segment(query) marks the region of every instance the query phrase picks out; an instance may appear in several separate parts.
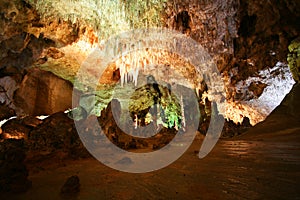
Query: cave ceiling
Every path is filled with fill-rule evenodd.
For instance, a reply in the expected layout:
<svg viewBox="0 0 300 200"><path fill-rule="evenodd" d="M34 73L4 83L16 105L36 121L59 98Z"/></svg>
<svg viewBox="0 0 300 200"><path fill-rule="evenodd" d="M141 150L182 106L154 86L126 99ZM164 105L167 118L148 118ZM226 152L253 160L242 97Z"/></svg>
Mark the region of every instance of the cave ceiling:
<svg viewBox="0 0 300 200"><path fill-rule="evenodd" d="M230 0L219 0L215 1L207 0L187 0L183 1L169 0L131 0L127 1L119 0L114 1L78 0L59 1L39 0L15 0L11 1L3 0L0 4L1 9L0 22L0 41L1 45L0 54L0 77L10 76L18 71L25 71L29 68L35 67L52 72L60 77L73 83L77 72L85 61L96 48L102 48L106 40L112 36L134 29L160 27L175 30L199 43L209 54L222 75L226 89L226 98L228 102L228 117L239 110L237 118L232 117L236 122L240 122L246 116L250 118L254 124L264 119L274 108L263 100L252 102L264 95L262 91L272 91L268 87L282 82L283 86L278 89L287 92L291 89L293 82L286 62L289 44L299 36L299 20L300 6L298 1L286 0L261 2L257 0L246 0L242 1ZM185 85L184 79L179 78L175 75L179 73L193 82L188 87L201 90L201 78L197 78L192 64L179 57L170 53L154 52L150 53L145 60L159 55L164 58L160 65L153 69L149 68L141 70L141 74L156 73L156 76L163 78L167 75L175 82ZM116 61L108 66L100 81L103 84L110 84L115 82L114 72L121 70ZM286 83L276 79L277 75L285 76ZM14 76L14 82L21 82L21 77ZM278 95L281 100L285 95ZM258 116L255 120L253 115Z"/></svg>

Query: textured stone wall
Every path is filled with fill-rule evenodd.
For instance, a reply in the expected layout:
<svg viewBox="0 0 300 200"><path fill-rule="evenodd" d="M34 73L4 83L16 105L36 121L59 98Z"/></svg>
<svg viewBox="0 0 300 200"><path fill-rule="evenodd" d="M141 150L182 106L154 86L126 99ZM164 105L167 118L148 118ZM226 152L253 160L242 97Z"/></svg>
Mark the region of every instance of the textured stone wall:
<svg viewBox="0 0 300 200"><path fill-rule="evenodd" d="M213 54L217 53L221 53L225 51L233 52L233 43L232 38L237 37L237 22L236 16L238 11L239 3L234 0L227 0L223 1L219 0L215 1L205 0L190 0L182 1L176 0L178 1L170 1L165 5L164 16L165 27L175 29L190 36L197 41Z"/></svg>
<svg viewBox="0 0 300 200"><path fill-rule="evenodd" d="M280 1L271 0L266 2L258 0L189 0L182 1L175 0L171 0L165 5L164 16L164 22L166 27L175 29L190 36L206 48L215 59L221 72L228 71L233 68L238 68L238 75L232 79L233 84L239 80L243 80L250 76L255 74L257 71L267 67L273 67L278 61L285 62L286 60L289 43L299 34L300 6L300 2L291 0L278 0Z"/></svg>
<svg viewBox="0 0 300 200"><path fill-rule="evenodd" d="M239 24L238 37L234 39L234 56L237 60L236 64L240 72L242 79L251 75L257 71L265 67L273 67L277 61L286 62L289 43L296 37L299 35L300 29L299 23L300 17L300 2L291 0L281 0L277 1L273 0L264 2L256 0L249 0L247 1L241 1L241 4L237 18L239 19Z"/></svg>
<svg viewBox="0 0 300 200"><path fill-rule="evenodd" d="M3 70L8 67L14 67L20 69L22 69L31 65L40 58L40 56L44 49L52 46L59 47L69 44L75 41L78 37L80 29L75 25L69 22L60 21L59 19L51 21L43 21L32 7L24 1L18 0L1 0L0 4L0 68L1 76L5 76Z"/></svg>
<svg viewBox="0 0 300 200"><path fill-rule="evenodd" d="M229 74L229 86L234 88L239 80L244 80L251 76L256 75L258 71L266 68L273 67L278 61L286 62L288 51L288 46L292 40L299 36L300 28L299 24L300 18L300 1L288 0L270 0L265 2L258 0L169 0L164 6L164 10L162 14L163 23L165 27L175 29L189 36L197 41L212 55L216 62L220 71L224 73L224 75ZM21 0L1 0L0 5L0 78L4 77L1 82L13 81L19 84L23 78L24 74L18 76L18 70L26 68L36 62L47 62L47 57L44 52L52 52L63 46L70 44L78 39L87 29L79 24L74 24L57 19L42 20L33 7ZM1 91L6 90L7 85L1 85ZM231 95L230 91L228 96L234 96L234 89ZM4 93L0 92L2 97Z"/></svg>
<svg viewBox="0 0 300 200"><path fill-rule="evenodd" d="M272 0L265 2L258 0L170 0L164 4L164 10L162 15L163 21L165 27L175 29L190 36L206 48L215 58L221 71L226 71L238 66L239 76L234 78L238 80L244 79L253 74L257 71L266 67L274 66L277 61L286 61L289 43L299 35L300 4L299 1L287 0ZM45 21L41 20L34 9L24 1L14 0L15 1L2 0L0 4L1 11L0 16L0 70L8 66L12 66L20 68L29 66L38 59L41 54L43 49L52 46L61 47L77 40L82 30L79 25L59 20Z"/></svg>

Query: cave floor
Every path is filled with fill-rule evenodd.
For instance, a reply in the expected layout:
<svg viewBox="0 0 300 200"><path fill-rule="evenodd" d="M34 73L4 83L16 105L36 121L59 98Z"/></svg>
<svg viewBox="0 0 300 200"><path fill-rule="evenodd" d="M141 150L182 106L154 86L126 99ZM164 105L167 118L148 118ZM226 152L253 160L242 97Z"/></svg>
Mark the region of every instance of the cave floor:
<svg viewBox="0 0 300 200"><path fill-rule="evenodd" d="M132 174L120 172L109 168L92 158L77 160L48 161L40 164L31 169L29 177L33 184L32 188L26 194L9 196L9 199L62 199L59 193L60 189L67 178L73 175L78 175L80 179L81 189L79 195L70 199L300 199L300 135L299 137L300 127L292 128L275 131L267 134L262 137L258 136L251 139L242 136L234 139L221 139L211 153L203 159L199 159L197 155L202 141L198 137L185 154L174 163L167 167L158 171L142 174Z"/></svg>

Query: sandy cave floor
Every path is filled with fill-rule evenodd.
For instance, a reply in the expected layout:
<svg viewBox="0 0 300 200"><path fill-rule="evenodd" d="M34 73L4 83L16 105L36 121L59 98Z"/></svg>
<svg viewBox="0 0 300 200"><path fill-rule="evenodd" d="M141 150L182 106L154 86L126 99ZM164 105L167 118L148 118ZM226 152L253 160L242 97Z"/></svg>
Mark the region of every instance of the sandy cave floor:
<svg viewBox="0 0 300 200"><path fill-rule="evenodd" d="M59 193L60 189L67 178L73 175L79 175L81 187L79 195L70 199L300 199L300 134L300 127L294 125L294 127L287 126L272 132L249 139L247 135L232 139L220 140L211 153L203 159L199 159L197 155L202 141L198 137L185 154L174 163L167 167L158 171L142 174L132 174L120 172L109 168L92 158L77 160L48 161L31 168L29 178L34 185L26 194L9 196L2 195L1 199L62 199ZM264 127L260 126L257 130L262 132Z"/></svg>

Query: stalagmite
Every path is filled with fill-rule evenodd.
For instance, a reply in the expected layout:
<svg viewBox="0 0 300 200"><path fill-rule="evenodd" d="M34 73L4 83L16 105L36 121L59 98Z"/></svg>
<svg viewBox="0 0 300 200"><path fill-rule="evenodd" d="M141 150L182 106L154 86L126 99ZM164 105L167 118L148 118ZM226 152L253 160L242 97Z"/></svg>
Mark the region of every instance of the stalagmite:
<svg viewBox="0 0 300 200"><path fill-rule="evenodd" d="M182 122L183 130L185 130L186 125L186 121L184 113L185 110L184 109L183 98L181 94L180 104L181 106Z"/></svg>
<svg viewBox="0 0 300 200"><path fill-rule="evenodd" d="M179 131L178 130L178 126L176 120L174 120L174 126L175 130Z"/></svg>
<svg viewBox="0 0 300 200"><path fill-rule="evenodd" d="M135 122L134 120L135 124L135 129L137 129L138 125L138 118L136 114L135 115Z"/></svg>

